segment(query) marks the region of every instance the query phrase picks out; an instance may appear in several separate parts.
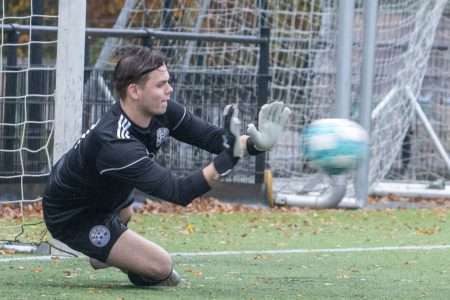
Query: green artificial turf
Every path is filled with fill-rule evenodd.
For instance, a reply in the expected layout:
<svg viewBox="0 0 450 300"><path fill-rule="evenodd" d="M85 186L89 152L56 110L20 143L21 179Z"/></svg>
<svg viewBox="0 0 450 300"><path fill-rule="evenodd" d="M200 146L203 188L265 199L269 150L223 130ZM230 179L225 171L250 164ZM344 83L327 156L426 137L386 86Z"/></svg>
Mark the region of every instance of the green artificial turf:
<svg viewBox="0 0 450 300"><path fill-rule="evenodd" d="M136 215L130 227L163 246L170 252L229 251L252 250L251 254L202 256L174 256L175 266L184 279L183 283L175 288L142 289L131 286L124 274L117 270L109 269L95 271L90 268L85 258L71 259L56 259L49 261L0 261L0 299L190 299L448 299L450 292L450 249L414 250L399 249L383 252L372 247L391 247L415 245L448 245L450 237L450 211L441 209L404 210L332 210L292 212L269 211L238 213L213 213ZM257 253L262 250L283 250L288 249L314 249L320 251L308 253ZM26 228L29 236L40 235L42 228ZM0 255L0 259L20 257L16 255ZM331 249L348 249L341 253ZM366 251L358 251L346 248L358 248ZM0 226L4 225L6 221L2 219Z"/></svg>

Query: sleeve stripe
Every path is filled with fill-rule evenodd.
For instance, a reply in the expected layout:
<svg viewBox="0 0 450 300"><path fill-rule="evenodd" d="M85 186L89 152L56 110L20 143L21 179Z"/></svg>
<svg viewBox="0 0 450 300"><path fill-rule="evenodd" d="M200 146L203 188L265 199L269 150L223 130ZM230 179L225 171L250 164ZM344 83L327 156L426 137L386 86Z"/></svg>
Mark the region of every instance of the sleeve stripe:
<svg viewBox="0 0 450 300"><path fill-rule="evenodd" d="M121 124L123 119L123 115L121 114L119 119L117 128L117 132L116 134L118 138L121 138L120 134Z"/></svg>
<svg viewBox="0 0 450 300"><path fill-rule="evenodd" d="M111 171L115 171L124 169L133 165L145 159L149 159L148 155L143 157L125 166L116 168L112 168L101 170L99 173L102 175L107 172Z"/></svg>
<svg viewBox="0 0 450 300"><path fill-rule="evenodd" d="M131 124L128 119L126 119L121 113L121 115L118 122L117 133L117 138L121 139L130 138L128 129L131 125Z"/></svg>
<svg viewBox="0 0 450 300"><path fill-rule="evenodd" d="M187 112L186 107L184 107L184 111L183 115L179 121L172 129L172 131L175 131L181 124L185 117Z"/></svg>

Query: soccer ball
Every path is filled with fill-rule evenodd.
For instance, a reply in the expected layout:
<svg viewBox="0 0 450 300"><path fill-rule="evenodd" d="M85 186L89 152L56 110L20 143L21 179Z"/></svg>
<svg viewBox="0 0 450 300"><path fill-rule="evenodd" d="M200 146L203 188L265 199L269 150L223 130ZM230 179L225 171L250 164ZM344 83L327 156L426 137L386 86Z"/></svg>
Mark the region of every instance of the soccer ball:
<svg viewBox="0 0 450 300"><path fill-rule="evenodd" d="M304 131L303 135L304 155L311 165L319 168L329 175L337 175L356 168L358 164L365 156L367 152L368 142L368 134L361 126L354 122L347 119L320 119L311 123Z"/></svg>

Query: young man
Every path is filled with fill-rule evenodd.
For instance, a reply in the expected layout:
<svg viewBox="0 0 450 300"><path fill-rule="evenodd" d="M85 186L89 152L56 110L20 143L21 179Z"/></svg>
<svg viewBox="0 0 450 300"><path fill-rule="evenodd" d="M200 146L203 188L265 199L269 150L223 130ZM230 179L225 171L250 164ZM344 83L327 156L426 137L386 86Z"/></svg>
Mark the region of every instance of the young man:
<svg viewBox="0 0 450 300"><path fill-rule="evenodd" d="M132 215L130 194L134 187L153 196L181 205L187 205L195 198L209 191L217 180L229 173L244 152L253 155L270 150L276 142L287 121L290 111L280 101L264 106L259 115L260 129L250 125L248 130L249 136L239 136L240 124L235 106L227 106L224 113L224 129L213 126L190 114L184 107L169 99L173 90L169 82L170 77L165 58L161 53L142 47L132 47L124 51L114 70L114 83L121 100L81 137L72 148L54 166L43 199L44 218L49 231L57 239L88 256L94 268L114 266L127 273L131 282L138 286L175 285L181 280L173 268L171 257L164 249L126 227ZM154 158L159 148L165 143L169 136L218 155L204 168L184 177L177 177L156 162Z"/></svg>

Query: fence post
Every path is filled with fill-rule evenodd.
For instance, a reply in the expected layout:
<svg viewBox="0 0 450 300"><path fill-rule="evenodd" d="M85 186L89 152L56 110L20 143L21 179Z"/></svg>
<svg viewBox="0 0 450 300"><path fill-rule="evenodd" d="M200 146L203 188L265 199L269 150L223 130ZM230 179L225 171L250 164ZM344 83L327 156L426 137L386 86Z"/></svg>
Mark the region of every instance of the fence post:
<svg viewBox="0 0 450 300"><path fill-rule="evenodd" d="M376 42L377 16L378 0L364 1L364 37L363 60L361 75L361 93L360 116L360 123L363 128L366 129L370 138L371 124L371 116L372 98L374 74ZM369 184L370 147L368 147L365 158L361 163L356 174L355 185L357 205L360 207L364 207L367 203Z"/></svg>
<svg viewBox="0 0 450 300"><path fill-rule="evenodd" d="M17 82L18 76L16 72L5 73L5 95L6 97L4 107L4 118L3 122L11 124L16 123L16 101L12 98L7 98L16 96L17 92ZM8 71L17 71L18 68L17 63L17 52L16 47L6 47L6 64L5 69ZM4 142L4 148L10 150L15 148L19 145L15 145L15 128L12 126L4 126L3 130ZM1 161L3 162L5 171L13 173L14 169L14 160L7 156L6 158L7 152L3 152ZM20 33L18 31L12 30L7 35L7 43L12 44L17 44Z"/></svg>
<svg viewBox="0 0 450 300"><path fill-rule="evenodd" d="M351 70L352 60L353 34L353 24L355 0L339 0L338 19L337 51L337 64L336 87L335 118L347 118L350 116L352 79L352 68Z"/></svg>
<svg viewBox="0 0 450 300"><path fill-rule="evenodd" d="M260 16L260 36L265 41L259 44L259 59L258 63L256 95L257 99L257 113L255 122L258 126L258 113L262 106L268 102L270 93L269 88L270 76L269 72L270 54L270 29L267 23L267 19L266 12L268 3L267 0L258 0L258 7L260 11L259 18ZM255 184L260 184L264 183L264 173L266 162L266 153L261 153L255 157Z"/></svg>
<svg viewBox="0 0 450 300"><path fill-rule="evenodd" d="M43 115L45 111L44 107L45 103L43 97L37 95L43 95L44 93L46 71L40 70L29 70L28 85L29 89L26 94L34 96L28 96L27 103L27 110L28 115L23 117L28 121L38 121L45 120L48 116ZM28 123L26 124L28 147L34 150L38 148L41 144L45 143L46 137L45 128ZM33 30L33 26L37 26L42 25L42 18L39 16L44 14L43 1L41 0L35 0L33 3L33 14L31 22L31 39L38 41L42 40L43 33ZM30 66L42 66L43 58L43 51L41 43L31 43L30 48ZM25 159L26 162L31 163L29 159ZM23 155L29 155L26 151Z"/></svg>
<svg viewBox="0 0 450 300"><path fill-rule="evenodd" d="M256 93L258 110L259 111L263 105L267 103L269 99L269 90L270 76L269 71L270 49L269 43L270 43L270 27L261 27L261 37L266 40L260 44L260 48L258 68L257 81L257 89ZM262 184L264 181L264 173L266 161L266 153L262 153L257 155L255 159L255 184Z"/></svg>

